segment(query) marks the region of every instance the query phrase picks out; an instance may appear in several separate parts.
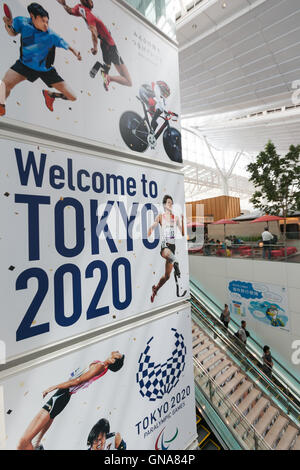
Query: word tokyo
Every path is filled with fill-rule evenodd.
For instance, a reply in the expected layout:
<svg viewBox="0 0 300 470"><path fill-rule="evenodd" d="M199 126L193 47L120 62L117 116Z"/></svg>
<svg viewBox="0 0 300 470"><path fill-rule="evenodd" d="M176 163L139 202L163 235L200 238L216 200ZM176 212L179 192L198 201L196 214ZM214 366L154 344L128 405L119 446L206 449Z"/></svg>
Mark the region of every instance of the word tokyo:
<svg viewBox="0 0 300 470"><path fill-rule="evenodd" d="M139 187L136 179L130 176L126 177L119 175L90 172L85 169L74 171L73 159L67 158L65 167L56 164L49 166L47 172L47 154L43 153L37 158L33 151L29 151L27 157L23 155L21 149L15 148L15 155L20 183L23 187L35 185L33 194L23 193L14 194L15 204L25 205L28 228L28 261L32 262L43 259L44 252L40 241L41 229L40 218L47 219L47 224L54 225L54 244L57 255L66 258L72 258L88 251L87 256L119 252L116 241L115 224L110 225L113 213L121 225L122 237L126 242L126 252L134 251L134 240L138 238L141 246L148 250L154 250L159 242L159 231L157 227L153 241L148 240L147 231L149 224L149 217L154 220L159 210L151 203L132 202L129 208L125 206L124 197L134 197L154 199L158 197L158 184L154 181L148 182L145 174L141 174ZM111 277L113 307L118 310L125 310L132 301L131 265L128 258L121 256L108 265L102 259L96 258L88 264L85 270L85 278L93 278L95 272L100 273L100 281L86 313L87 320L108 314L110 310L109 306L97 307L107 281ZM77 322L82 313L81 282L81 272L76 264L68 263L58 267L54 274L54 313L56 323L63 327L70 326ZM16 281L16 290L27 289L28 281L33 278L38 280L38 291L17 330L16 337L17 341L49 332L50 327L49 322L34 326L34 320L49 288L49 279L45 270L35 266L21 272ZM64 278L66 274L72 277L73 297L73 315L65 316L64 297ZM43 188L43 191L55 189L68 191L68 197L53 198L48 195L36 194L36 188ZM70 197L70 192L83 193L91 192L102 197L100 201L94 198L82 201L74 197ZM119 277L123 274L125 297L121 299ZM67 242L67 232L72 235L72 247ZM134 227L138 227L139 237L134 236ZM66 211L67 208L72 209L74 217L70 218L70 211ZM108 200L103 201L103 195L110 195ZM121 200L113 200L115 195ZM48 172L49 179L45 178Z"/></svg>

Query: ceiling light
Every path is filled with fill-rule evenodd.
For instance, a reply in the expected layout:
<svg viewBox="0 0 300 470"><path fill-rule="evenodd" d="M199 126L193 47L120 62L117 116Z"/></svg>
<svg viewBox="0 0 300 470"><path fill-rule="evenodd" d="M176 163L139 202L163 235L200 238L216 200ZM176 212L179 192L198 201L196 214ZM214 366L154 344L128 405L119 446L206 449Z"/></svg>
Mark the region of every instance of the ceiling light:
<svg viewBox="0 0 300 470"><path fill-rule="evenodd" d="M226 2L222 2L222 8L226 8L227 7L227 3Z"/></svg>

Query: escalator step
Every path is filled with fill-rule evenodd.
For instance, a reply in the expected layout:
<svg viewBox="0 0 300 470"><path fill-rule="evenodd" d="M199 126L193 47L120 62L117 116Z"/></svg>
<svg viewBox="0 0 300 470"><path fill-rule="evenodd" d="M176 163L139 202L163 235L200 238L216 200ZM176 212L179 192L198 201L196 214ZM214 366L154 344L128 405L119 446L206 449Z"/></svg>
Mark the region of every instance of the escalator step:
<svg viewBox="0 0 300 470"><path fill-rule="evenodd" d="M250 392L237 406L240 411L244 414L247 412L248 408L250 408L253 404L254 401L256 401L261 393L261 392L255 389L254 389L250 391Z"/></svg>
<svg viewBox="0 0 300 470"><path fill-rule="evenodd" d="M216 366L212 369L210 370L209 375L214 378L216 378L218 374L222 372L226 368L230 367L232 364L230 360L228 359L226 359L222 361Z"/></svg>
<svg viewBox="0 0 300 470"><path fill-rule="evenodd" d="M203 342L207 337L204 335L200 335L202 336L193 337L192 347L194 348L199 344Z"/></svg>
<svg viewBox="0 0 300 470"><path fill-rule="evenodd" d="M246 417L249 422L254 425L267 407L270 403L268 399L264 397L261 397L249 412Z"/></svg>
<svg viewBox="0 0 300 470"><path fill-rule="evenodd" d="M200 424L200 426L198 428L198 444L199 446L210 436L211 432L211 431L204 426Z"/></svg>
<svg viewBox="0 0 300 470"><path fill-rule="evenodd" d="M287 427L288 421L287 419L280 415L279 416L268 432L265 437L265 441L268 443L271 448L273 448L286 427Z"/></svg>
<svg viewBox="0 0 300 470"><path fill-rule="evenodd" d="M289 450L291 446L294 442L298 433L298 429L291 425L289 425L286 429L275 449L278 450Z"/></svg>
<svg viewBox="0 0 300 470"><path fill-rule="evenodd" d="M219 349L215 347L214 347L209 350L203 353L199 359L198 359L204 366L205 368L205 361L211 359L218 351L219 353Z"/></svg>
<svg viewBox="0 0 300 470"><path fill-rule="evenodd" d="M231 403L237 404L250 389L252 386L253 388L253 384L247 380L245 380L242 384L238 386L236 390L229 396L229 399L233 402Z"/></svg>
<svg viewBox="0 0 300 470"><path fill-rule="evenodd" d="M300 450L300 434L296 439L294 446L293 444L292 450Z"/></svg>
<svg viewBox="0 0 300 470"><path fill-rule="evenodd" d="M221 360L225 359L227 357L219 351L218 352L212 359L211 359L204 364L205 369L208 371L210 371L212 367L216 364Z"/></svg>
<svg viewBox="0 0 300 470"><path fill-rule="evenodd" d="M203 445L202 447L201 445L201 450L221 450L220 446L217 445L212 439L208 439Z"/></svg>
<svg viewBox="0 0 300 470"><path fill-rule="evenodd" d="M193 350L193 354L198 357L201 353L213 346L213 343L208 340L206 340L202 343L204 344L200 344Z"/></svg>
<svg viewBox="0 0 300 470"><path fill-rule="evenodd" d="M272 422L277 416L279 414L278 410L274 407L270 405L268 409L267 409L262 417L255 426L256 429L259 434L263 436Z"/></svg>
<svg viewBox="0 0 300 470"><path fill-rule="evenodd" d="M241 373L237 373L231 381L227 383L226 384L222 389L222 391L225 395L225 396L227 395L234 390L243 379L245 379L245 375L244 375Z"/></svg>
<svg viewBox="0 0 300 470"><path fill-rule="evenodd" d="M222 374L215 379L216 383L221 386L223 384L227 382L238 370L238 368L234 366L231 366Z"/></svg>

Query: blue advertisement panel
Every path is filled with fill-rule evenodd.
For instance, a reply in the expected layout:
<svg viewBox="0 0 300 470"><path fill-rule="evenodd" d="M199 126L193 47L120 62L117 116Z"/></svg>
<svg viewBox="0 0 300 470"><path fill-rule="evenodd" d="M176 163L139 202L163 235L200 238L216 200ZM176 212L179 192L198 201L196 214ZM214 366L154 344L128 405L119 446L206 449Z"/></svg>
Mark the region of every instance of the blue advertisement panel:
<svg viewBox="0 0 300 470"><path fill-rule="evenodd" d="M286 331L290 331L288 310L287 293L284 287L265 283L255 282L248 282L237 280L231 280L228 285L228 289L230 302L230 310L237 320L239 318L242 320L247 318L263 324L271 328L278 328Z"/></svg>

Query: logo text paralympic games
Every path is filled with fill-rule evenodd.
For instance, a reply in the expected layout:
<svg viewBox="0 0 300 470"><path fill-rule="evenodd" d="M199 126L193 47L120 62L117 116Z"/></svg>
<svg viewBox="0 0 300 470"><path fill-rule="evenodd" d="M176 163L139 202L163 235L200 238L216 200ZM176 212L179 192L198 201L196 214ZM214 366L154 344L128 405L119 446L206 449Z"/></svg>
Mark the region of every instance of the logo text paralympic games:
<svg viewBox="0 0 300 470"><path fill-rule="evenodd" d="M174 332L175 343L175 347L170 357L163 363L156 364L151 358L150 349L151 351L151 343L154 337L150 338L145 349L138 360L139 366L136 376L136 380L139 386L139 391L142 397L146 397L151 401L155 401L164 397L164 395L169 394L176 386L185 367L186 348L183 336L175 329L173 328L170 330Z"/></svg>
<svg viewBox="0 0 300 470"><path fill-rule="evenodd" d="M156 440L155 446L155 450L168 450L170 446L171 443L177 438L178 434L178 428L176 428L176 431L175 431L173 436L167 439L166 437L165 439L165 431L166 427L164 427L162 431L161 430Z"/></svg>

